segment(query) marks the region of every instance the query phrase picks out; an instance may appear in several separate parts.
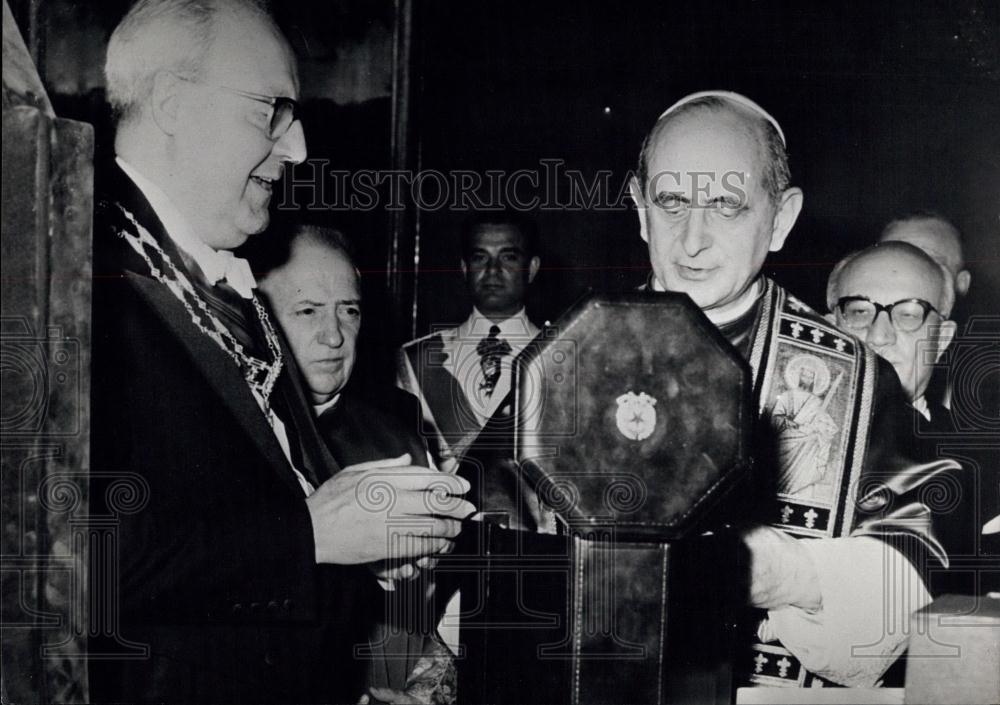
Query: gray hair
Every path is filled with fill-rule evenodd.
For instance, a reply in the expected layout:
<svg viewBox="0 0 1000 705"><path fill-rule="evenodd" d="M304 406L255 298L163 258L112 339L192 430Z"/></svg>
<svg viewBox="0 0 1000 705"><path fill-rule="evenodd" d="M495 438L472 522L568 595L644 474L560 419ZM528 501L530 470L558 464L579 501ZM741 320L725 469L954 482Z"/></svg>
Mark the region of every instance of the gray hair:
<svg viewBox="0 0 1000 705"><path fill-rule="evenodd" d="M941 299L938 311L946 320L950 315L955 302L954 278L949 269L919 248L902 241L888 241L875 244L862 250L852 252L839 261L834 267L829 276L826 293L827 307L829 311L833 313L839 299L840 287L842 274L849 265L860 257L871 253L877 250L897 250L901 253L908 254L917 258L932 266L941 276Z"/></svg>
<svg viewBox="0 0 1000 705"><path fill-rule="evenodd" d="M638 168L639 183L645 193L649 176L648 165L658 135L670 122L685 114L699 110L717 111L729 110L747 119L750 127L759 138L766 161L762 170L762 183L772 202L777 203L781 195L790 185L790 172L785 144L777 130L765 117L723 97L717 96L705 96L691 101L660 117L646 136L641 147Z"/></svg>
<svg viewBox="0 0 1000 705"><path fill-rule="evenodd" d="M138 116L142 105L151 95L155 76L162 70L190 80L197 80L202 72L205 59L215 38L217 14L222 10L247 11L261 17L271 18L264 0L139 0L116 27L109 40L105 68L108 100L118 121L125 122Z"/></svg>
<svg viewBox="0 0 1000 705"><path fill-rule="evenodd" d="M250 263L252 270L257 278L264 279L272 272L281 268L290 263L295 245L308 244L340 254L351 265L360 280L361 274L356 264L354 248L350 238L342 231L335 228L303 223L280 224L273 225L271 231L264 237L252 239L244 248L242 253Z"/></svg>

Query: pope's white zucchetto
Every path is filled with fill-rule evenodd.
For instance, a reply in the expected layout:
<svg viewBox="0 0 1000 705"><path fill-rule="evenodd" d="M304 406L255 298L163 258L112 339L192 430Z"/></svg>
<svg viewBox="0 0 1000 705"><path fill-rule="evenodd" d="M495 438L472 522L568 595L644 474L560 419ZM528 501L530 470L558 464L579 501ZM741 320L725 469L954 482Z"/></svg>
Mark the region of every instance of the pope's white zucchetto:
<svg viewBox="0 0 1000 705"><path fill-rule="evenodd" d="M748 109L762 117L774 127L783 145L788 146L782 129L776 119L755 102L745 96L731 91L717 90L708 90L693 93L682 98L669 107L659 116L658 121L676 111L683 106L700 99L712 97L724 99Z"/></svg>

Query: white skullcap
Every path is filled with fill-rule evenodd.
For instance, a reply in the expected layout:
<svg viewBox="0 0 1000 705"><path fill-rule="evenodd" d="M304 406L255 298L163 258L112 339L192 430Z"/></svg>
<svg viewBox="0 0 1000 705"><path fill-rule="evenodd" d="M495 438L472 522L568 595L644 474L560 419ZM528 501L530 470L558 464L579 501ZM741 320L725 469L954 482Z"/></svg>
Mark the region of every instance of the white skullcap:
<svg viewBox="0 0 1000 705"><path fill-rule="evenodd" d="M709 90L694 93L681 98L661 114L658 121L683 106L696 100L707 97L716 97L725 99L744 107L764 118L774 127L783 144L787 147L786 140L782 129L776 119L755 102L748 98L735 92L720 90Z"/></svg>

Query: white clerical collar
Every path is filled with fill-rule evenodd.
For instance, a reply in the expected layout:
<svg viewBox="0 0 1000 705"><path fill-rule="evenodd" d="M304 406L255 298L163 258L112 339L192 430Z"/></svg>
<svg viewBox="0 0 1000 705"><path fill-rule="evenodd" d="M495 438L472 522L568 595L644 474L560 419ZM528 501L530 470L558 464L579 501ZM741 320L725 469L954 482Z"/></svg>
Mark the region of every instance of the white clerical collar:
<svg viewBox="0 0 1000 705"><path fill-rule="evenodd" d="M475 307L472 312L460 328L459 333L460 339L483 337L488 334L492 326L496 325L500 330L499 336L507 338L521 339L534 337L536 332L534 326L527 317L524 306L517 313L496 324Z"/></svg>
<svg viewBox="0 0 1000 705"><path fill-rule="evenodd" d="M339 400L341 395L338 393L329 400L321 404L313 405L313 409L314 413L317 418L327 410L335 406Z"/></svg>
<svg viewBox="0 0 1000 705"><path fill-rule="evenodd" d="M911 403L912 407L922 415L927 421L931 421L931 413L925 396L922 395L916 399Z"/></svg>
<svg viewBox="0 0 1000 705"><path fill-rule="evenodd" d="M246 299L252 298L252 289L258 286L246 259L236 257L229 250L216 250L205 243L193 233L184 217L161 188L140 173L131 165L120 157L116 157L116 161L119 166L141 191L160 220L171 240L192 259L201 270L210 286L224 280L242 297Z"/></svg>
<svg viewBox="0 0 1000 705"><path fill-rule="evenodd" d="M703 314L717 327L723 326L739 319L753 307L763 292L764 288L763 278L758 277L750 287L735 301L728 304L720 309L703 309ZM665 292L666 288L661 284L654 274L652 280L652 287L654 291Z"/></svg>

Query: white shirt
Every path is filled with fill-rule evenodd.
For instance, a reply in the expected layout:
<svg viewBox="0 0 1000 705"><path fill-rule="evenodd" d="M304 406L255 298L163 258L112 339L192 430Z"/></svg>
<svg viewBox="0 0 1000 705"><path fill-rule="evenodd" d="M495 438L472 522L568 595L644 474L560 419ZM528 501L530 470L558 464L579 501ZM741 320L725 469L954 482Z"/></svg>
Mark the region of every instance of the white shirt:
<svg viewBox="0 0 1000 705"><path fill-rule="evenodd" d="M198 267L211 286L224 279L245 299L252 298L252 289L256 287L256 281L246 260L236 257L229 251L211 248L194 234L186 220L162 189L145 177L134 167L120 157L116 157L117 164L142 192L162 224L167 235ZM311 495L314 490L311 484L293 463L287 431L284 424L256 390L249 388L261 410L265 414L279 444L306 496Z"/></svg>
<svg viewBox="0 0 1000 705"><path fill-rule="evenodd" d="M256 288L257 284L247 260L236 257L230 251L213 249L193 233L184 217L160 188L120 157L116 157L116 161L119 166L139 188L162 223L166 232L175 245L194 261L210 285L214 285L223 279L246 300L252 298L252 289Z"/></svg>
<svg viewBox="0 0 1000 705"><path fill-rule="evenodd" d="M447 356L443 364L444 368L458 380L465 396L481 426L493 416L511 388L513 360L534 338L540 330L528 318L524 308L512 316L498 323L494 323L474 307L472 313L459 327L442 332L442 342ZM498 339L505 341L510 347L510 353L501 357L501 373L490 395L481 387L485 379L477 347L495 324L499 329Z"/></svg>

